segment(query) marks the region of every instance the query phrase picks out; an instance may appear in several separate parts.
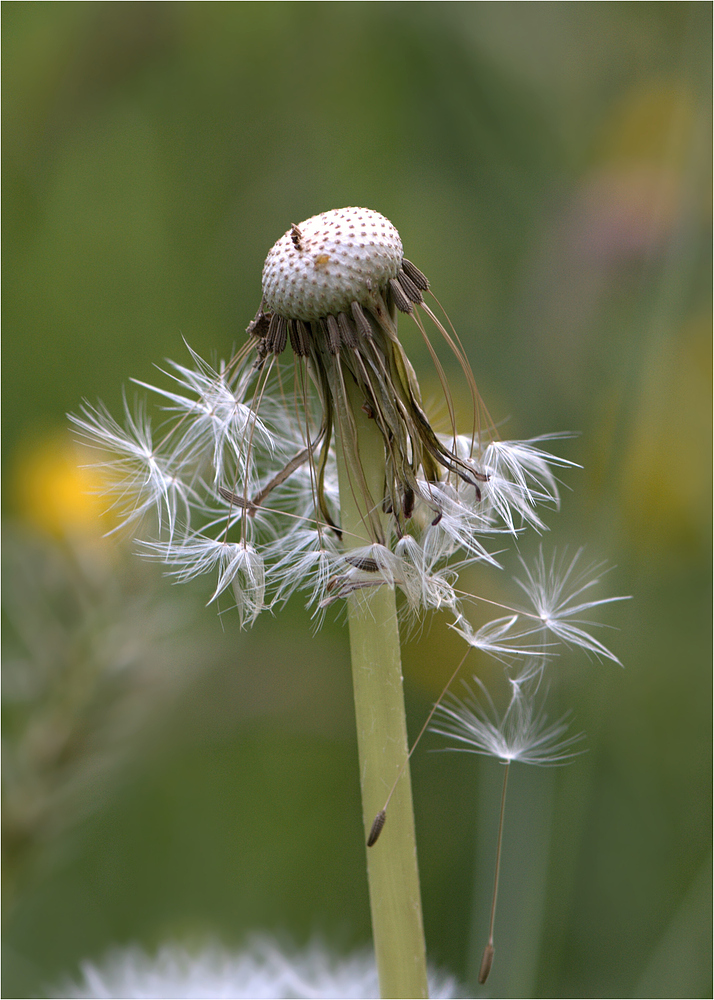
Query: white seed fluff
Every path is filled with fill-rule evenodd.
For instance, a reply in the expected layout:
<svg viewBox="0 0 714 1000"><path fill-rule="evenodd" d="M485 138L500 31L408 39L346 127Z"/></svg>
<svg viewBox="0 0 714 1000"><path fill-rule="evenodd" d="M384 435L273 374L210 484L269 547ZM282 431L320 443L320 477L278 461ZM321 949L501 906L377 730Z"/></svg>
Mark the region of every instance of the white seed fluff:
<svg viewBox="0 0 714 1000"><path fill-rule="evenodd" d="M349 207L316 215L292 228L281 237L269 252L263 269L262 284L265 311L273 312L287 319L314 320L343 312L349 313L350 305L354 300L366 308L376 304L389 279L396 278L403 259L403 250L398 231L383 215L369 209Z"/></svg>

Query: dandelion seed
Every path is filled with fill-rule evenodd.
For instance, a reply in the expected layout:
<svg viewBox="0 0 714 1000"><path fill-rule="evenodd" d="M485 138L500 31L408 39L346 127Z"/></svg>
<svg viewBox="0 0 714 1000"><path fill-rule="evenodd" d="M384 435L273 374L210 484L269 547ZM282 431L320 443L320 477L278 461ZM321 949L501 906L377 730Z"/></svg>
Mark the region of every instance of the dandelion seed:
<svg viewBox="0 0 714 1000"><path fill-rule="evenodd" d="M381 833L386 821L386 807L378 812L373 822L367 841L367 847L373 847Z"/></svg>
<svg viewBox="0 0 714 1000"><path fill-rule="evenodd" d="M598 623L579 617L584 613L603 605L629 599L625 597L599 598L583 601L577 599L599 584L604 572L604 563L582 568L578 565L583 550L578 550L568 565L564 556L558 561L556 552L547 566L542 548L532 568L524 560L520 560L526 575L524 580L516 579L516 583L521 587L530 599L536 616L542 623L542 628L556 636L568 646L578 646L600 657L605 657L620 665L620 660L601 642L595 638L582 626L597 627Z"/></svg>
<svg viewBox="0 0 714 1000"><path fill-rule="evenodd" d="M232 586L241 620L253 621L264 607L265 576L263 559L254 547L244 542L228 542L198 535L185 539L178 545L159 542L144 542L144 547L151 556L169 563L172 567L171 574L180 582L185 582L207 572L218 571L218 583L209 603L213 602L228 586Z"/></svg>
<svg viewBox="0 0 714 1000"><path fill-rule="evenodd" d="M547 651L522 644L522 639L533 633L532 629L522 626L518 613L493 620L475 631L467 620L462 615L451 626L470 646L507 663L516 657L529 657L543 661Z"/></svg>
<svg viewBox="0 0 714 1000"><path fill-rule="evenodd" d="M225 476L227 450L240 468L246 452L246 441L251 436L258 436L270 444L271 438L264 424L253 410L241 398L241 385L234 390L229 384L226 372L216 373L189 347L195 366L194 370L171 361L170 376L186 394L171 391L137 380L132 381L166 400L166 409L182 416L173 432L177 439L172 445L172 454L185 456L184 461L196 460L200 463L208 453L212 456L211 464L214 481L218 482Z"/></svg>
<svg viewBox="0 0 714 1000"><path fill-rule="evenodd" d="M495 955L494 931L500 872L502 839L508 777L511 763L515 761L542 766L563 765L580 751L571 749L583 736L566 737L567 723L562 719L548 726L546 714L536 708L537 683L511 680L511 698L504 713L499 715L491 698L480 679L473 677L481 692L481 701L468 688L465 700L450 695L436 710L440 721L431 727L433 732L455 739L460 745L447 749L494 757L505 764L500 808L495 865L494 885L491 905L488 940L484 950L478 980L483 985L489 976Z"/></svg>
<svg viewBox="0 0 714 1000"><path fill-rule="evenodd" d="M499 715L492 699L481 681L474 676L474 680L480 691L480 698L467 688L467 694L463 699L448 695L443 704L437 708L438 723L430 727L433 732L456 739L460 746L448 748L493 757L504 763L516 761L542 766L564 763L577 754L571 749L583 736L565 737L568 727L564 718L548 725L547 716L536 708L537 683L525 682L520 679L510 680L511 697L504 713Z"/></svg>
<svg viewBox="0 0 714 1000"><path fill-rule="evenodd" d="M118 513L119 524L114 531L142 521L151 512L155 512L159 531L167 522L169 538L173 536L178 520L181 516L187 517L192 504L200 503L199 495L189 482L184 481L183 477L187 471L185 463L178 457L165 455L154 445L150 423L141 407L133 414L125 399L124 404L126 427L120 426L103 406L93 407L86 403L82 409L83 417L69 415L81 440L116 457L95 464L105 483L103 494L112 498L110 509Z"/></svg>

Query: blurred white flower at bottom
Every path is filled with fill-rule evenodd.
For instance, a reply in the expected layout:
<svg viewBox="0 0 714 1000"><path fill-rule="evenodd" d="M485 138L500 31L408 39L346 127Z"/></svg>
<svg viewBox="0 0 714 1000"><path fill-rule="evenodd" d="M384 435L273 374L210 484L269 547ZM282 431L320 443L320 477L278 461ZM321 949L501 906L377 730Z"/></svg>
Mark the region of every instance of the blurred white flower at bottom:
<svg viewBox="0 0 714 1000"><path fill-rule="evenodd" d="M84 961L81 965L81 979L64 985L62 990L51 995L68 998L123 998L129 1000L140 998L182 1000L186 998L205 998L211 1000L279 998L376 998L380 996L376 967L371 951L361 951L346 957L335 956L319 943L313 943L303 950L284 950L273 940L261 937L251 939L243 951L234 953L214 944L194 953L178 945L165 945L152 957L136 946L111 951L101 962ZM456 980L450 976L429 971L430 997L449 998L458 996Z"/></svg>

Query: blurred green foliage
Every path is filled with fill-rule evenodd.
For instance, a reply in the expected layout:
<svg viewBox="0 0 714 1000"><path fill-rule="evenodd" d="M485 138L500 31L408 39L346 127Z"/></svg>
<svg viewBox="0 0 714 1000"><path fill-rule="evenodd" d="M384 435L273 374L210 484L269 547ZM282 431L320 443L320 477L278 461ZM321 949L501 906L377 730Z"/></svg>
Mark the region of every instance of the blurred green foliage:
<svg viewBox="0 0 714 1000"><path fill-rule="evenodd" d="M153 363L186 357L181 337L203 355L227 355L259 305L262 259L289 224L330 208L363 204L391 218L459 330L492 418L514 438L567 429L581 433L561 449L585 469L568 475L561 514L551 516L547 546L586 546L589 557L614 563L608 590L635 598L610 610L611 645L626 665L559 663L556 698L588 735L589 753L558 772L515 771L507 816L492 996L711 996L711 575L710 571L711 447L711 5L707 3L3 3L4 356L3 429L6 481L8 656L31 680L12 688L4 724L11 770L6 821L4 996L30 996L113 944L218 937L233 945L251 930L270 929L300 942L320 933L338 950L369 940L346 633L339 618L316 634L299 603L241 634L231 618L200 607L209 595L195 587L188 617L175 590L122 554L113 565L98 532L48 515L61 492L55 468L36 464L83 396L117 409L128 377L150 379ZM425 752L444 743L429 735L414 762L414 785L427 939L431 959L461 976L471 994L486 930L500 774L495 762ZM416 732L457 654L455 639L435 620L404 647L412 732ZM428 358L407 327L404 336L429 397ZM85 683L85 698L61 699L65 677L53 668ZM167 631L178 648L158 671L156 644ZM107 701L125 713L106 743ZM127 662L149 688L118 683ZM142 605L170 616L160 629Z"/></svg>

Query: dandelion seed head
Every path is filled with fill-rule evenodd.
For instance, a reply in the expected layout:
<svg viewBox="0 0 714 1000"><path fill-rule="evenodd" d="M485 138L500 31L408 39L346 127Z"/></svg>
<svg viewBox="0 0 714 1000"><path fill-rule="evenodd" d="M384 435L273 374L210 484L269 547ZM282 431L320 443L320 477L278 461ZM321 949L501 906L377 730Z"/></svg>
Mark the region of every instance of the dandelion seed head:
<svg viewBox="0 0 714 1000"><path fill-rule="evenodd" d="M449 609L455 616L455 626L470 645L506 661L530 651L521 617L514 613L473 631L462 616L455 583L461 570L476 563L501 568L489 540L500 533L519 533L527 525L543 530L538 508L559 500L553 469L571 464L546 453L544 437L521 442L495 440L481 422L476 383L455 334L444 326L424 298L430 283L404 255L398 230L377 211L348 208L320 214L291 227L268 252L263 275L263 300L244 343L229 361L210 365L189 348L190 364L169 362L163 373L170 381L166 387L137 382L153 396L160 414L152 423L143 404L125 408L123 426L101 406L87 406L73 421L81 437L102 453L98 464L121 522L141 533L140 551L163 562L177 583L204 574L214 577L209 604L232 590L242 622L250 623L262 609L278 606L301 590L318 616L338 600L387 587L401 590L400 610L412 620L425 610ZM436 433L423 409L418 380L397 335L397 312L407 313L425 340L441 381L450 433ZM470 388L474 407L471 433L459 433L445 371L424 327L424 317L435 326L446 348L456 356ZM354 429L358 415L372 420L384 444L384 479L371 488ZM364 527L359 543L342 530L336 455L337 438ZM552 611L542 622L565 638L564 614ZM544 608L541 585L529 589Z"/></svg>
<svg viewBox="0 0 714 1000"><path fill-rule="evenodd" d="M350 207L316 215L293 227L280 238L268 254L263 271L264 309L291 320L313 321L331 315L348 314L353 300L365 308L377 305L377 296L390 279L396 279L403 257L402 243L396 228L381 214L368 209Z"/></svg>

